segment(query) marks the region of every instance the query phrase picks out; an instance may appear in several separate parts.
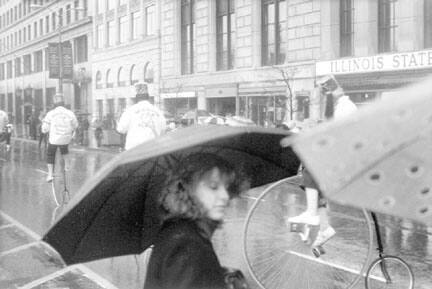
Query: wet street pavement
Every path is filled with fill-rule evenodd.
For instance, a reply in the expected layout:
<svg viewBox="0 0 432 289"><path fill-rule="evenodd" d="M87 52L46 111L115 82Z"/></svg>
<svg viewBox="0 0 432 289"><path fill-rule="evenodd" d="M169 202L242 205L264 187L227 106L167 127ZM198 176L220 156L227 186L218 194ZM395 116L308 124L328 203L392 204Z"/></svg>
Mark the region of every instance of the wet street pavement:
<svg viewBox="0 0 432 289"><path fill-rule="evenodd" d="M58 175L52 185L45 182L46 173L45 150L39 151L35 142L15 139L11 153L0 149L0 289L17 288L114 288L127 289L142 288L145 275L145 265L147 254L106 259L79 265L65 267L55 252L38 240L58 217L64 208L56 203L62 203L64 184ZM294 267L288 263L287 258L290 248L296 241L289 238L298 238L297 234L288 234L282 222L287 214L295 214L286 210L287 204L302 196L301 190L296 192L292 200L283 192L289 188L282 186L254 213L251 240L256 236L257 242L250 244L247 256L265 280L271 279L267 289L279 288L275 280L281 280L288 275L284 268L292 272L302 280L301 274L317 274L335 263L350 275L355 274L344 269L353 267L354 262L363 260L367 253L367 227L354 225L357 219L352 210L335 208L330 220L335 224L338 235L327 245L328 253L319 259L300 257L294 263L301 266L301 260L307 260L311 266L311 272L294 271ZM402 257L411 267L415 276L415 289L432 289L432 228L387 216L379 216L385 253ZM240 199L234 202L228 213L228 218L223 228L216 233L214 239L216 249L224 266L242 269L252 288L260 288L248 271L243 250L244 246L243 240L245 217L262 188L251 190ZM72 168L67 175L67 186L71 196L75 195L83 183L94 175L97 170L115 156L115 153L74 147L71 151L73 157ZM302 283L285 283L284 288L301 288ZM338 288L337 279L329 287L325 287L317 281L316 288ZM311 255L307 246L303 244L304 256ZM364 282L360 281L354 288L364 288ZM260 266L264 266L267 271L260 271ZM377 257L374 250L373 258ZM374 242L372 250L376 247Z"/></svg>

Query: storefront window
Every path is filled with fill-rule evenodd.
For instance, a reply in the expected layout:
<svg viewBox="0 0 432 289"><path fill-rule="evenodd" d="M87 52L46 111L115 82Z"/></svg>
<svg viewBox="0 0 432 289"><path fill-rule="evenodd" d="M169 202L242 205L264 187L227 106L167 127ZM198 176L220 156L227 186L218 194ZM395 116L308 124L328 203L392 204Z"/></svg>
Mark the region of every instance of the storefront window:
<svg viewBox="0 0 432 289"><path fill-rule="evenodd" d="M164 99L164 106L168 112L174 116L174 117L178 118L180 117L188 111L197 108L197 99L195 98L167 98L169 99Z"/></svg>

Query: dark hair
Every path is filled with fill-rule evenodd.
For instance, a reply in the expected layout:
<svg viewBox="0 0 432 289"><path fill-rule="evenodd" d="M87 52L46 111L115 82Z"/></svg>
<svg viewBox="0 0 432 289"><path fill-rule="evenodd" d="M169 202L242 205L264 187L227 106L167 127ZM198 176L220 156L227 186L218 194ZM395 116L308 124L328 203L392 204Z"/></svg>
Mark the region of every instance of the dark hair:
<svg viewBox="0 0 432 289"><path fill-rule="evenodd" d="M168 177L165 182L160 195L158 202L165 214L163 218L167 219L173 217L182 217L192 219L197 219L205 217L205 213L200 204L196 202L192 194L194 185L209 173L215 168L219 169L220 174L226 178L228 192L231 198L238 196L240 192L241 184L239 175L231 164L220 156L210 153L197 153L191 155L180 161L178 166L168 172Z"/></svg>

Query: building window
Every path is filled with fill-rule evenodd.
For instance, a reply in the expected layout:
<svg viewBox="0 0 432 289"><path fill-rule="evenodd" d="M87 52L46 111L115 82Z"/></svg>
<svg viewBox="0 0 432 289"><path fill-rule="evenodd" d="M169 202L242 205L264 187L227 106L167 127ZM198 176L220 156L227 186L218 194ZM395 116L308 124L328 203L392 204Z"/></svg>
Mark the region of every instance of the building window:
<svg viewBox="0 0 432 289"><path fill-rule="evenodd" d="M113 116L115 111L114 106L114 100L112 97L111 99L107 99L107 115L112 116Z"/></svg>
<svg viewBox="0 0 432 289"><path fill-rule="evenodd" d="M66 24L70 24L71 22L71 5L66 5Z"/></svg>
<svg viewBox="0 0 432 289"><path fill-rule="evenodd" d="M286 52L286 23L287 19L286 14L286 0L263 0L262 5L262 65L268 65L281 64L285 62Z"/></svg>
<svg viewBox="0 0 432 289"><path fill-rule="evenodd" d="M133 85L139 81L138 75L137 74L137 70L135 65L132 65L130 72L130 84Z"/></svg>
<svg viewBox="0 0 432 289"><path fill-rule="evenodd" d="M141 29L140 21L141 23L141 18L139 12L136 12L132 13L132 26L131 24L132 32L132 39L138 39L141 32L140 27Z"/></svg>
<svg viewBox="0 0 432 289"><path fill-rule="evenodd" d="M6 64L2 63L0 65L0 80L4 80L5 78L5 65Z"/></svg>
<svg viewBox="0 0 432 289"><path fill-rule="evenodd" d="M44 49L45 60L44 63L45 67L45 71L49 70L49 51L48 47Z"/></svg>
<svg viewBox="0 0 432 289"><path fill-rule="evenodd" d="M39 35L43 35L43 19L40 19L39 22Z"/></svg>
<svg viewBox="0 0 432 289"><path fill-rule="evenodd" d="M95 83L96 85L96 89L101 89L102 87L102 76L100 71L97 71L95 79L96 79Z"/></svg>
<svg viewBox="0 0 432 289"><path fill-rule="evenodd" d="M21 29L18 33L18 44L21 45L22 41L22 33Z"/></svg>
<svg viewBox="0 0 432 289"><path fill-rule="evenodd" d="M79 0L75 0L74 3L74 21L77 21L79 18L79 9L78 11L79 5Z"/></svg>
<svg viewBox="0 0 432 289"><path fill-rule="evenodd" d="M45 27L46 33L49 33L50 29L49 15L48 14L45 18Z"/></svg>
<svg viewBox="0 0 432 289"><path fill-rule="evenodd" d="M428 48L432 47L432 1L429 0L424 2L424 48Z"/></svg>
<svg viewBox="0 0 432 289"><path fill-rule="evenodd" d="M37 22L34 22L33 27L34 38L36 38L38 34L37 31L38 31L38 27Z"/></svg>
<svg viewBox="0 0 432 289"><path fill-rule="evenodd" d="M35 52L34 53L34 72L41 72L43 69L43 65L42 50L40 50Z"/></svg>
<svg viewBox="0 0 432 289"><path fill-rule="evenodd" d="M150 62L148 63L147 63L144 69L144 82L149 83L153 83L154 81L154 70Z"/></svg>
<svg viewBox="0 0 432 289"><path fill-rule="evenodd" d="M23 74L26 75L31 74L31 55L29 54L23 56L23 64L24 66L23 70Z"/></svg>
<svg viewBox="0 0 432 289"><path fill-rule="evenodd" d="M119 18L119 43L125 43L127 40L129 34L128 33L127 17L125 16Z"/></svg>
<svg viewBox="0 0 432 289"><path fill-rule="evenodd" d="M114 46L115 36L115 30L114 21L108 21L107 24L107 45L110 46Z"/></svg>
<svg viewBox="0 0 432 289"><path fill-rule="evenodd" d="M145 8L146 26L146 35L151 35L155 34L155 5L151 5Z"/></svg>
<svg viewBox="0 0 432 289"><path fill-rule="evenodd" d="M194 50L193 52L195 30L194 15L194 0L181 0L181 74L190 74L194 72Z"/></svg>
<svg viewBox="0 0 432 289"><path fill-rule="evenodd" d="M7 79L11 79L12 77L12 61L10 60L11 61L7 61Z"/></svg>
<svg viewBox="0 0 432 289"><path fill-rule="evenodd" d="M63 25L63 8L60 8L58 14L59 20L59 24L58 22L59 27L62 27Z"/></svg>
<svg viewBox="0 0 432 289"><path fill-rule="evenodd" d="M51 17L52 21L52 31L55 31L56 29L56 14L57 13L53 12Z"/></svg>
<svg viewBox="0 0 432 289"><path fill-rule="evenodd" d="M118 98L118 115L120 115L125 111L126 107L126 98Z"/></svg>
<svg viewBox="0 0 432 289"><path fill-rule="evenodd" d="M106 88L112 88L114 83L113 74L110 69L109 68L106 74Z"/></svg>
<svg viewBox="0 0 432 289"><path fill-rule="evenodd" d="M15 76L21 76L22 72L21 67L21 57L20 59L19 57L15 59Z"/></svg>
<svg viewBox="0 0 432 289"><path fill-rule="evenodd" d="M395 4L397 0L379 0L378 3L378 52L381 53L387 52L396 51L396 40L395 42L396 29L397 27L395 23Z"/></svg>
<svg viewBox="0 0 432 289"><path fill-rule="evenodd" d="M74 39L74 62L76 63L80 63L88 61L88 46L87 35L83 35Z"/></svg>
<svg viewBox="0 0 432 289"><path fill-rule="evenodd" d="M125 69L122 67L121 66L118 72L117 81L118 86L121 87L126 85L127 78L126 76Z"/></svg>
<svg viewBox="0 0 432 289"><path fill-rule="evenodd" d="M98 25L97 28L97 48L102 48L104 47L103 36L103 25Z"/></svg>
<svg viewBox="0 0 432 289"><path fill-rule="evenodd" d="M103 119L103 100L98 99L97 101L97 105L98 119L101 120Z"/></svg>
<svg viewBox="0 0 432 289"><path fill-rule="evenodd" d="M216 20L217 46L217 70L224 70L231 69L234 67L235 41L234 43L235 37L235 5L234 0L221 0L216 2L217 8Z"/></svg>
<svg viewBox="0 0 432 289"><path fill-rule="evenodd" d="M341 0L340 3L340 56L343 57L352 55L352 50L353 28L353 9L352 0Z"/></svg>

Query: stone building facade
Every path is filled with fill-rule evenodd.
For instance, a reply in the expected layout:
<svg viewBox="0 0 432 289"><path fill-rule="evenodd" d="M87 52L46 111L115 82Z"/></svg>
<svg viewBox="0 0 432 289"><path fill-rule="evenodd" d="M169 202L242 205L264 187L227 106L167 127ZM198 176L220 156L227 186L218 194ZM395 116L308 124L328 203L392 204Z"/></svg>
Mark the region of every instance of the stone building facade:
<svg viewBox="0 0 432 289"><path fill-rule="evenodd" d="M91 80L90 66L91 58L88 48L92 40L91 35L91 19L86 0L64 1L49 1L1 0L0 5L0 108L7 111L19 128L32 111L36 113L49 110L53 102L52 96L59 90L65 94L66 104L76 111L87 112L91 109L90 103L92 90L89 84ZM59 62L58 54L53 53L50 61L49 44L56 45L60 42L63 42L66 58L62 58L65 66L62 82L58 81L59 71L50 77L49 68L50 63Z"/></svg>

